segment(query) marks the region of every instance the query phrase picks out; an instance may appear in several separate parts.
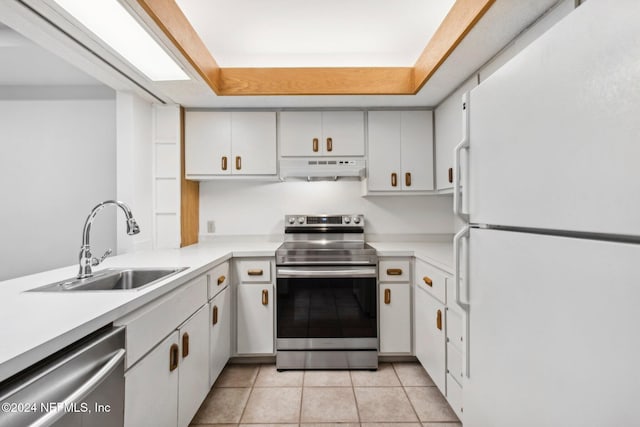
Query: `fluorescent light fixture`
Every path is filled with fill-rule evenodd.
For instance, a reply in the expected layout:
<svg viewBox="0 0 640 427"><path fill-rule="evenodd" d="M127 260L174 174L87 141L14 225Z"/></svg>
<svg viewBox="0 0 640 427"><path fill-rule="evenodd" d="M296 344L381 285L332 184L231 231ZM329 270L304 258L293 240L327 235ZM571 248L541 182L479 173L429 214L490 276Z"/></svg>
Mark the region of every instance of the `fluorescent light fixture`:
<svg viewBox="0 0 640 427"><path fill-rule="evenodd" d="M184 71L125 9L117 0L53 0L57 3L89 30L97 36L141 72L154 81L189 80L189 76Z"/></svg>

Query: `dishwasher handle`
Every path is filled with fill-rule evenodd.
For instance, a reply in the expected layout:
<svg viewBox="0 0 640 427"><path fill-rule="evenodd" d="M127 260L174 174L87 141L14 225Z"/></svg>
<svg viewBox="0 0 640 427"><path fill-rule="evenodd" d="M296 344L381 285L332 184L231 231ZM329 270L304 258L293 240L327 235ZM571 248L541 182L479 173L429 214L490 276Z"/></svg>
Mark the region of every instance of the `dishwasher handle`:
<svg viewBox="0 0 640 427"><path fill-rule="evenodd" d="M98 387L118 366L122 361L126 353L124 349L119 349L101 368L84 383L65 398L55 411L48 412L30 425L32 427L48 427L53 425L54 423L67 414L64 408L74 403L82 400Z"/></svg>

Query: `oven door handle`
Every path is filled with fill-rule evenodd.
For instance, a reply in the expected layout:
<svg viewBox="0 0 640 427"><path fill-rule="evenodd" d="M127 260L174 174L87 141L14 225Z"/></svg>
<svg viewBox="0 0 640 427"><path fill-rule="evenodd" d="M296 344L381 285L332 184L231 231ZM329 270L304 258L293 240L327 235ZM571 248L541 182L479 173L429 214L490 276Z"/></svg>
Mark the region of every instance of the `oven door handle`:
<svg viewBox="0 0 640 427"><path fill-rule="evenodd" d="M277 267L276 274L277 278L312 278L316 277L321 278L346 277L362 278L367 277L377 277L377 271L376 267L372 266L370 267L332 267L328 268L324 267Z"/></svg>

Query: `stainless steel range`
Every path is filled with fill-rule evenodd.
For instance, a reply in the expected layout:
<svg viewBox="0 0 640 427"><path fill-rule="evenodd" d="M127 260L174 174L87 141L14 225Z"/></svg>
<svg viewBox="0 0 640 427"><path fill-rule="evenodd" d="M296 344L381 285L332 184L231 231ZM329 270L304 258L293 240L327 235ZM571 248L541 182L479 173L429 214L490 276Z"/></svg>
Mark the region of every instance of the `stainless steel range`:
<svg viewBox="0 0 640 427"><path fill-rule="evenodd" d="M285 215L285 241L276 252L277 306L277 369L377 369L378 360L377 283L377 267L378 261L375 250L364 242L364 215Z"/></svg>

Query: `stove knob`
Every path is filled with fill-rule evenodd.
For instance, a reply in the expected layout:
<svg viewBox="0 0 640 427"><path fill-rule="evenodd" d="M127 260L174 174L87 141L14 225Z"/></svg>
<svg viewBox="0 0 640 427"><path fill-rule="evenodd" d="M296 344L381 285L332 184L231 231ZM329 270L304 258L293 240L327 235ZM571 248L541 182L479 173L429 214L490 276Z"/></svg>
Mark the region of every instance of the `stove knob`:
<svg viewBox="0 0 640 427"><path fill-rule="evenodd" d="M304 224L305 222L305 217L301 216L302 217L298 217L298 223L300 224Z"/></svg>
<svg viewBox="0 0 640 427"><path fill-rule="evenodd" d="M288 219L288 223L292 225L293 224L295 223L295 218L293 217L289 217Z"/></svg>
<svg viewBox="0 0 640 427"><path fill-rule="evenodd" d="M353 219L353 223L355 224L359 224L361 221L360 217L356 216L354 216Z"/></svg>
<svg viewBox="0 0 640 427"><path fill-rule="evenodd" d="M351 218L347 216L346 215L343 219L343 223L345 224L349 224L351 222Z"/></svg>

